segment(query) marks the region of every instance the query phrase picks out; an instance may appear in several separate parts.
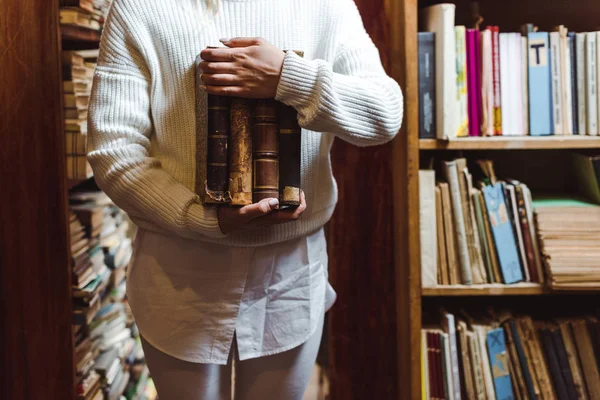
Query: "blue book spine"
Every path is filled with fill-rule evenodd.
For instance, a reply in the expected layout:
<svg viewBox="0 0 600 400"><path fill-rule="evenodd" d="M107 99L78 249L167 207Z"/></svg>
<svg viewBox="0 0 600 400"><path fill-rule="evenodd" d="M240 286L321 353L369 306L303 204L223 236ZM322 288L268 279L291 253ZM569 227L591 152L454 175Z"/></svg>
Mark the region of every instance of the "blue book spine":
<svg viewBox="0 0 600 400"><path fill-rule="evenodd" d="M487 186L482 190L488 211L488 216L499 260L500 267L504 279L504 283L508 284L518 282L523 280L523 274L520 265L518 250L504 195L502 186L499 182L494 185Z"/></svg>
<svg viewBox="0 0 600 400"><path fill-rule="evenodd" d="M496 397L499 400L510 400L514 399L509 368L509 364L505 341L504 333L502 328L496 328L488 332L486 339L490 365Z"/></svg>
<svg viewBox="0 0 600 400"><path fill-rule="evenodd" d="M551 78L549 36L547 32L532 32L528 33L529 65L529 101L530 135L535 136L549 135L553 134L552 105L551 87L552 83Z"/></svg>

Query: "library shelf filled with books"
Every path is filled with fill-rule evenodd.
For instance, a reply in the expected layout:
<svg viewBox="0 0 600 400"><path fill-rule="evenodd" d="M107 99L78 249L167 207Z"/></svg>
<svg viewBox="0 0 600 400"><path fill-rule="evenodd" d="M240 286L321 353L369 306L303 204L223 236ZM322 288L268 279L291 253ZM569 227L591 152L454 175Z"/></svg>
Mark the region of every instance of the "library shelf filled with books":
<svg viewBox="0 0 600 400"><path fill-rule="evenodd" d="M591 135L557 135L533 137L527 134L516 136L477 136L478 125L473 126L476 135L443 140L436 119L439 113L422 114L421 104L435 104L439 85L426 97L422 97L424 89L420 87L420 76L436 76L435 61L420 56L419 43L431 42L431 35L419 35L427 29L423 20L426 15L424 8L450 2L456 9L455 19L450 23L453 34L458 34L454 26L467 26L467 49L470 32L483 32L488 25L499 26L500 32L519 32L524 24L533 23L543 32L551 32L562 23L574 32L598 31L597 20L590 15L600 13L600 3L590 0L574 4L565 0L553 1L550 8L544 0L475 1L403 0L388 2L389 20L401 22L391 25L390 53L392 60L391 74L401 85L405 99L405 117L402 129L394 143L393 175L394 223L394 255L396 279L397 367L398 399L427 398L420 368L428 362L421 355L422 329L427 327L433 313L439 321L440 310L451 304L459 304L467 314L471 308L505 307L527 305L528 312L546 321L560 317L552 314L554 309L563 309L568 302L569 312L585 308L590 301L600 303L600 292L593 288L586 289L584 284L572 287L560 281L564 276L553 277L551 282L538 283L522 282L513 284L431 285L423 284L421 247L436 242L436 230L429 231L429 237L417 234L428 220L421 220L420 193L425 185L431 193L437 182L446 178L442 172L425 176L418 172L460 157L466 157L471 174L479 159L493 159L502 177L509 176L529 185L534 198L547 190L573 194L575 188L574 170L569 160L576 154L600 154L600 137ZM454 93L445 99L458 104L456 92L460 90L460 79L455 79ZM424 121L439 132L430 136L422 135ZM467 83L484 84L480 76L473 77L466 75ZM466 110L461 116L473 111L469 106L471 99L463 93ZM456 63L448 62L444 71L451 72ZM528 126L525 112L521 128ZM475 51L476 57L483 57L485 53ZM436 210L436 201L427 205ZM487 121L478 113L479 122ZM481 101L475 92L475 104ZM472 55L467 52L467 64ZM452 90L447 84L442 90ZM432 398L440 396L427 392ZM453 49L458 49L453 39ZM421 120L420 115L430 115Z"/></svg>
<svg viewBox="0 0 600 400"><path fill-rule="evenodd" d="M62 40L70 42L76 42L84 45L91 46L88 48L96 48L99 46L101 34L100 31L84 27L76 26L75 25L61 24L60 27L60 31Z"/></svg>
<svg viewBox="0 0 600 400"><path fill-rule="evenodd" d="M556 149L596 149L600 147L600 137L596 136L559 136L537 137L526 136L522 137L515 137L498 136L494 137L475 137L459 138L451 140L429 139L419 139L419 150L533 150Z"/></svg>

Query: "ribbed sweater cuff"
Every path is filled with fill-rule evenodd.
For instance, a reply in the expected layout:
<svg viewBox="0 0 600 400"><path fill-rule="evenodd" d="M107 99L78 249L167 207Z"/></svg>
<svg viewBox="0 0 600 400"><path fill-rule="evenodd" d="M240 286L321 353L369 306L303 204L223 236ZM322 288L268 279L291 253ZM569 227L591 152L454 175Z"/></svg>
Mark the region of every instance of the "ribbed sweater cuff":
<svg viewBox="0 0 600 400"><path fill-rule="evenodd" d="M188 207L187 219L188 229L193 232L201 234L201 235L215 239L225 238L227 235L222 232L219 225L217 216L216 207L206 206L194 203Z"/></svg>
<svg viewBox="0 0 600 400"><path fill-rule="evenodd" d="M319 72L319 66L318 64L302 58L293 52L287 52L285 56L275 99L293 107L304 107L311 100L312 94L317 83Z"/></svg>

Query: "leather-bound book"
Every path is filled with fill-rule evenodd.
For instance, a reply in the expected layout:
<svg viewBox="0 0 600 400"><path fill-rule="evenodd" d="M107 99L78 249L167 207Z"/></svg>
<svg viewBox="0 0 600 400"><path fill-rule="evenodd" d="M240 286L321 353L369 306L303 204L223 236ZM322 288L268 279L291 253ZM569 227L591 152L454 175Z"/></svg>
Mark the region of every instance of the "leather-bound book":
<svg viewBox="0 0 600 400"><path fill-rule="evenodd" d="M250 100L241 98L231 98L230 123L229 167L229 193L231 197L231 205L237 205L242 206L252 204L252 105Z"/></svg>
<svg viewBox="0 0 600 400"><path fill-rule="evenodd" d="M254 113L253 140L253 202L255 203L266 198L275 198L279 199L279 129L277 121L277 102L272 99L260 99L255 102Z"/></svg>
<svg viewBox="0 0 600 400"><path fill-rule="evenodd" d="M230 201L230 197L228 191L228 147L230 128L230 115L229 98L223 96L207 95L208 111L207 151L206 160L206 166L205 203L226 203Z"/></svg>
<svg viewBox="0 0 600 400"><path fill-rule="evenodd" d="M280 201L280 206L296 206L300 205L301 164L301 129L298 123L296 110L292 107L279 102L279 148L281 156L280 159L279 179Z"/></svg>

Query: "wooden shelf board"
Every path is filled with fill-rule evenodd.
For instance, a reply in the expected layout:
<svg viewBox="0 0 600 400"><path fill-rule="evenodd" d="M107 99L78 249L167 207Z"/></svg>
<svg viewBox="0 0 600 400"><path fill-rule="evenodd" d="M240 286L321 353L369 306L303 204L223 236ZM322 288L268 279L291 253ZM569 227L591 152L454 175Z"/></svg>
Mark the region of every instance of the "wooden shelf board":
<svg viewBox="0 0 600 400"><path fill-rule="evenodd" d="M554 290L546 286L533 283L521 283L512 285L495 284L479 285L463 285L441 286L430 288L422 288L422 296L428 297L467 296L495 296L518 295L534 295L557 294L563 294L589 292L593 292L600 293L592 288L577 288L566 290Z"/></svg>
<svg viewBox="0 0 600 400"><path fill-rule="evenodd" d="M430 139L419 139L419 148L422 150L497 150L558 149L600 148L600 136L576 136L559 136L537 137L526 136L520 137L473 137L459 138L450 140Z"/></svg>
<svg viewBox="0 0 600 400"><path fill-rule="evenodd" d="M98 46L100 41L101 32L95 30L74 25L65 24L61 24L60 27L61 37L63 41L80 42L86 42Z"/></svg>

